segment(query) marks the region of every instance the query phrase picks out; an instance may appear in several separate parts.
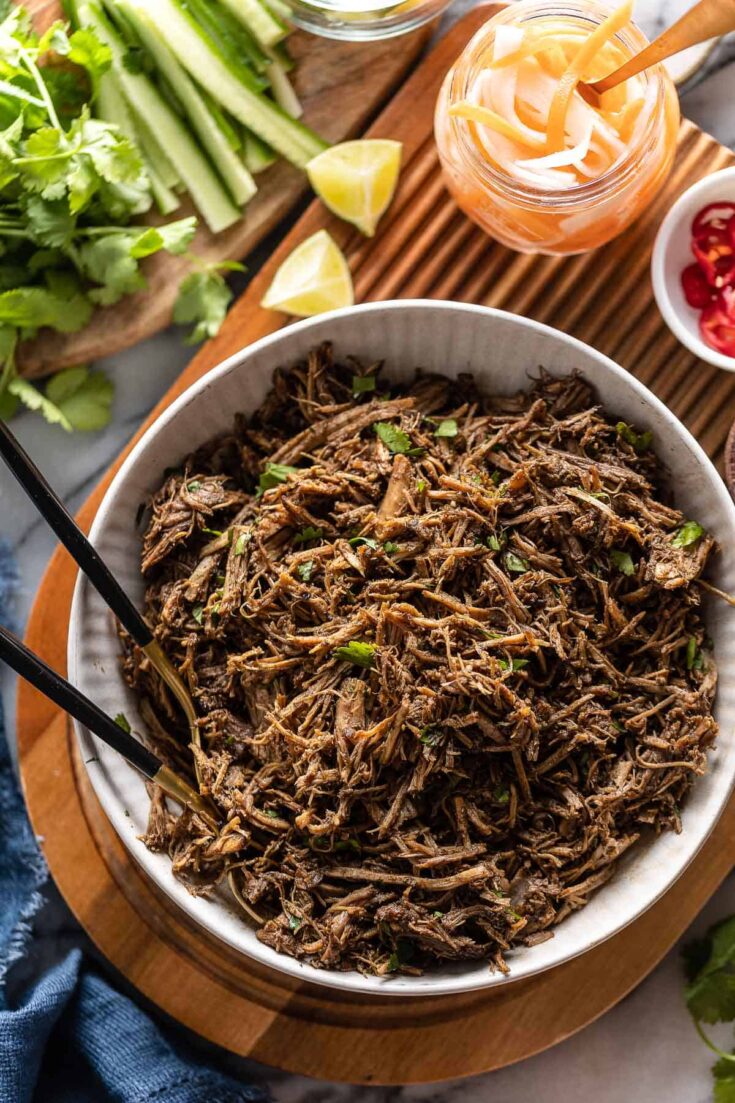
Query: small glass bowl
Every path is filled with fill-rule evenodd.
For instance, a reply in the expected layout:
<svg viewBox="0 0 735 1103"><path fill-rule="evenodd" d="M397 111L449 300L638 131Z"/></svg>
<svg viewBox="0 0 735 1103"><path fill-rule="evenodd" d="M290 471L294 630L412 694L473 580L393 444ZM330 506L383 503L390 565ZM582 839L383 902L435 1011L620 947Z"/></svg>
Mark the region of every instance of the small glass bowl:
<svg viewBox="0 0 735 1103"><path fill-rule="evenodd" d="M358 41L378 40L396 37L416 29L440 15L450 4L452 0L405 0L401 3L394 0L289 0L290 21L300 28L314 34L335 39Z"/></svg>

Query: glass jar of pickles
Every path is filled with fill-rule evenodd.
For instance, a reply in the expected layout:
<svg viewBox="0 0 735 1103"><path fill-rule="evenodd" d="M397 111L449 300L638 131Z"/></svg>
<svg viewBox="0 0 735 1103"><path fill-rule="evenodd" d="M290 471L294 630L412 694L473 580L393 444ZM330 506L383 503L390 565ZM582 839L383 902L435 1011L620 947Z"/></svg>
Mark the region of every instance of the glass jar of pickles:
<svg viewBox="0 0 735 1103"><path fill-rule="evenodd" d="M407 33L423 25L440 14L452 0L368 0L288 0L288 18L297 26L320 36L338 39L361 41L390 38Z"/></svg>
<svg viewBox="0 0 735 1103"><path fill-rule="evenodd" d="M678 95L663 65L655 67L588 102L579 91L579 82L601 79L646 45L647 39L631 21L632 1L613 11L594 0L570 0L564 4L519 0L488 21L472 39L445 79L436 107L435 135L446 182L458 205L493 237L514 250L559 255L580 253L600 246L629 226L650 204L670 170L675 153L679 121Z"/></svg>

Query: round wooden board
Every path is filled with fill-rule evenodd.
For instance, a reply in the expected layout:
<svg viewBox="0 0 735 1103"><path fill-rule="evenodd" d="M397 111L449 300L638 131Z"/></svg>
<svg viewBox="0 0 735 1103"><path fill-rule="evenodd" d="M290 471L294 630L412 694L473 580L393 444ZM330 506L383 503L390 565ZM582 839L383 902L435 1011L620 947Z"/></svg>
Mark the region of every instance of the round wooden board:
<svg viewBox="0 0 735 1103"><path fill-rule="evenodd" d="M662 899L631 927L578 959L527 981L507 984L492 994L417 1001L389 999L361 1002L267 972L197 929L141 873L115 835L90 789L64 716L26 685L19 686L18 739L22 779L33 826L40 838L54 879L75 915L109 961L154 1004L190 1029L233 1052L285 1070L324 1079L375 1084L421 1083L485 1072L522 1059L559 1042L604 1013L638 984L673 945L731 869L735 852L735 800L731 802L695 862ZM305 236L326 225L347 252L359 300L405 296L449 298L490 303L553 323L604 350L642 378L687 422L712 457L720 457L732 413L735 379L695 364L666 331L644 279L656 219L684 185L731 162L733 156L688 124L683 127L678 165L653 211L626 235L596 255L565 260L516 256L493 244L463 218L441 190L430 136L433 105L443 73L490 10L477 7L456 25L418 70L369 133L404 140L404 168L398 193L379 236L366 242L313 204L229 315L219 335L200 351L150 417L141 431L183 390L221 360L282 324L283 319L257 307L276 265ZM66 670L66 637L75 569L65 551L56 552L40 587L27 629L27 644L59 671ZM86 531L127 448L78 515ZM613 271L620 288L601 305L591 291ZM618 309L627 300L638 303L635 312Z"/></svg>

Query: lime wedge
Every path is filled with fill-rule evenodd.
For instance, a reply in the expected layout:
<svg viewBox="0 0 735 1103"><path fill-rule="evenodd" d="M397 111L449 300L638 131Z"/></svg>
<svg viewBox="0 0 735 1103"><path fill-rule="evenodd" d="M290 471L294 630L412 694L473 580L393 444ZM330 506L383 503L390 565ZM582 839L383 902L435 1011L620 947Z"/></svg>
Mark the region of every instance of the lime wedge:
<svg viewBox="0 0 735 1103"><path fill-rule="evenodd" d="M262 307L302 317L306 317L354 304L354 295L351 275L344 255L326 230L321 230L302 242L285 260L279 267L267 292L261 303Z"/></svg>
<svg viewBox="0 0 735 1103"><path fill-rule="evenodd" d="M381 139L366 139L346 142L334 146L319 154L307 164L306 170L314 190L330 210L343 219L354 224L367 236L373 236L379 220L392 199L399 176L402 146L400 142Z"/></svg>

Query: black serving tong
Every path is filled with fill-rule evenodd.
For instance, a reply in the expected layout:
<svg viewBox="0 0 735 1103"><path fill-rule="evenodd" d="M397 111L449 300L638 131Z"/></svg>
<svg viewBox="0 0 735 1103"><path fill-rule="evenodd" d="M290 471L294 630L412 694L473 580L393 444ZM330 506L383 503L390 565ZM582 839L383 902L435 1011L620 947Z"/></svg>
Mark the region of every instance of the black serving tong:
<svg viewBox="0 0 735 1103"><path fill-rule="evenodd" d="M111 718L79 690L51 668L8 629L0 625L0 659L52 701L85 726L95 735L119 753L144 776L157 784L170 796L212 821L212 810L204 798L132 735Z"/></svg>
<svg viewBox="0 0 735 1103"><path fill-rule="evenodd" d="M5 423L0 420L0 454L13 474L87 578L133 639L138 644L181 705L188 722L192 743L199 748L201 742L194 704L184 682L155 639L149 627L98 553ZM47 689L37 686L45 693L73 715L78 715L64 703L59 702ZM42 663L28 651L25 661ZM8 655L12 654L12 647L6 640L4 645ZM99 713L108 723L117 726L105 714ZM94 731L104 740L114 746L100 731ZM69 683L64 683L72 693L78 693ZM196 779L200 780L198 765L195 760ZM17 670L15 663L8 657L7 662ZM180 787L174 795L181 799ZM176 786L186 785L179 778ZM205 805L201 797L197 797L200 805Z"/></svg>

